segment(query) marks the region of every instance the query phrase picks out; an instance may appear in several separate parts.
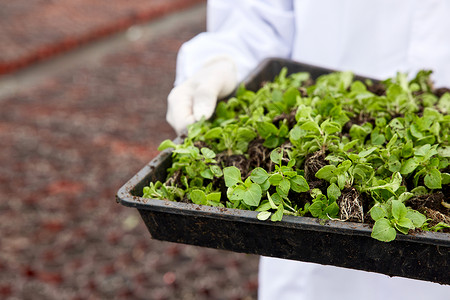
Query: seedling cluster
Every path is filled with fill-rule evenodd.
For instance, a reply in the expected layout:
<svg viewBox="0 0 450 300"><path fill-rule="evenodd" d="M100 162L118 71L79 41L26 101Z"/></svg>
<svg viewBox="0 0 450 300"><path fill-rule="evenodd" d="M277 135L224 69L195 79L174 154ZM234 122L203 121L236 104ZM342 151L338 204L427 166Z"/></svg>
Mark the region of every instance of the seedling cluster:
<svg viewBox="0 0 450 300"><path fill-rule="evenodd" d="M434 89L430 81L431 71L421 71L410 81L405 73L381 82L359 81L349 72L336 72L321 76L313 81L308 73L298 73L287 76L287 70L283 69L273 82L266 82L256 93L241 86L234 97L218 103L214 117L210 120L202 120L190 126L187 136L180 145L168 140L161 143L159 150L173 148L172 163L165 182L153 182L144 188L142 197L257 211L259 220L281 221L284 215L309 216L329 220L364 222L373 225L372 237L382 241L394 240L398 231L406 235L413 230L449 231L450 149L449 141L450 121L450 93Z"/></svg>

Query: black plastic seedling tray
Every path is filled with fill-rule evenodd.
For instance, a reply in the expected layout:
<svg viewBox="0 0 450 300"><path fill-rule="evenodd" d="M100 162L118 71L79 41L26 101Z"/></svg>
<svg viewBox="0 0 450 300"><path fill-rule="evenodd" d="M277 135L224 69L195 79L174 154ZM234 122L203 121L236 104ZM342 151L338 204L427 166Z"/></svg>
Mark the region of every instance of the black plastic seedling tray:
<svg viewBox="0 0 450 300"><path fill-rule="evenodd" d="M370 237L371 229L368 225L357 223L334 221L326 221L305 217L284 216L282 222L260 221L256 218L258 212L204 206L193 204L142 198L142 189L152 181L165 181L166 169L171 165L171 152L167 150L161 153L126 183L117 193L117 201L125 206L137 208L153 238L166 241L240 252L336 266L416 279L446 284L450 284L449 260L450 234L443 233L423 232L407 235L398 234L396 239L390 243L380 242ZM332 71L331 70L281 59L267 59L246 79L246 87L256 91L264 81L272 81L283 67L288 67L288 73L304 71L310 72L313 78Z"/></svg>

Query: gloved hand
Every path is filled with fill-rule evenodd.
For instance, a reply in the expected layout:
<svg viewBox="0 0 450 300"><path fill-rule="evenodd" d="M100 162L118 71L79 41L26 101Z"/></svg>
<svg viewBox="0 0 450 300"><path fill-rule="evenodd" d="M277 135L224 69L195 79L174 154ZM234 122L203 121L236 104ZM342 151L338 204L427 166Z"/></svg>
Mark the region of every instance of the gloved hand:
<svg viewBox="0 0 450 300"><path fill-rule="evenodd" d="M237 87L237 73L236 66L232 58L228 56L218 56L211 59L204 64L202 68L184 82L172 89L168 97L168 108L166 118L167 122L172 126L179 136L185 130L187 126L199 120L203 117L210 118L214 112L217 100L230 94Z"/></svg>

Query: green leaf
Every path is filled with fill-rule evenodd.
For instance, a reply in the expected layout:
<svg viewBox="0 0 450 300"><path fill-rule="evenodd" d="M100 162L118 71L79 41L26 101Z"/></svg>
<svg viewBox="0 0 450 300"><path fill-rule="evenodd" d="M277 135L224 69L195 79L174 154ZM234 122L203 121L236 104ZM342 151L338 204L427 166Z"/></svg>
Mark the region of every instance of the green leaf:
<svg viewBox="0 0 450 300"><path fill-rule="evenodd" d="M265 140L263 144L266 148L272 149L280 145L281 143L280 144L281 139L277 136L273 135L269 135Z"/></svg>
<svg viewBox="0 0 450 300"><path fill-rule="evenodd" d="M450 157L450 146L442 146L438 148L437 149L438 154L442 157ZM450 93L449 94L450 96Z"/></svg>
<svg viewBox="0 0 450 300"><path fill-rule="evenodd" d="M313 203L309 206L309 210L312 216L315 217L323 218L327 218L325 214L324 215L324 210L326 209L328 201L325 195L321 194L319 194L313 201Z"/></svg>
<svg viewBox="0 0 450 300"><path fill-rule="evenodd" d="M272 123L268 122L259 122L255 124L258 132L261 137L266 138L270 136L271 135L276 135L278 131L277 127Z"/></svg>
<svg viewBox="0 0 450 300"><path fill-rule="evenodd" d="M287 195L289 193L290 187L290 182L287 178L283 178L280 182L277 187L282 191L282 194Z"/></svg>
<svg viewBox="0 0 450 300"><path fill-rule="evenodd" d="M327 189L327 195L329 200L332 201L336 201L341 195L341 191L338 186L334 183L332 183Z"/></svg>
<svg viewBox="0 0 450 300"><path fill-rule="evenodd" d="M438 105L437 105L442 112L445 113L449 113L450 111L450 93L447 92L443 95L442 95L438 102Z"/></svg>
<svg viewBox="0 0 450 300"><path fill-rule="evenodd" d="M336 202L334 202L329 205L328 205L324 211L325 216L323 217L327 216L329 218L336 218L338 216L339 212L339 207Z"/></svg>
<svg viewBox="0 0 450 300"><path fill-rule="evenodd" d="M425 186L431 189L440 189L442 188L442 184L441 173L436 169L432 169L428 171L428 172L425 176L424 180Z"/></svg>
<svg viewBox="0 0 450 300"><path fill-rule="evenodd" d="M442 182L440 183L445 184L450 184L450 174L448 173L441 173L441 178Z"/></svg>
<svg viewBox="0 0 450 300"><path fill-rule="evenodd" d="M264 193L266 191L270 188L271 185L269 181L270 180L268 180L264 181L261 185L260 183L260 186Z"/></svg>
<svg viewBox="0 0 450 300"><path fill-rule="evenodd" d="M202 122L199 122L188 125L188 134L189 138L194 138L198 136L202 131L202 130L201 126ZM203 120L204 122L204 117Z"/></svg>
<svg viewBox="0 0 450 300"><path fill-rule="evenodd" d="M270 192L267 192L267 196L269 201L269 203L272 209L277 209L277 207L273 199L269 193ZM281 198L280 201L277 202L281 202Z"/></svg>
<svg viewBox="0 0 450 300"><path fill-rule="evenodd" d="M436 158L434 159L439 160L439 162L437 168L440 169L446 169L449 165L450 167L450 163L448 159L446 158L439 158L441 159Z"/></svg>
<svg viewBox="0 0 450 300"><path fill-rule="evenodd" d="M223 130L223 128L217 127L209 130L204 134L204 138L208 140L213 139L217 139L221 138Z"/></svg>
<svg viewBox="0 0 450 300"><path fill-rule="evenodd" d="M387 123L386 120L386 118L382 117L378 117L377 119L376 117L375 123L376 127L385 127Z"/></svg>
<svg viewBox="0 0 450 300"><path fill-rule="evenodd" d="M323 208L323 203L321 202L315 202L308 207L309 211L313 217L318 217L322 214Z"/></svg>
<svg viewBox="0 0 450 300"><path fill-rule="evenodd" d="M291 168L285 167L287 166L282 166L280 169L281 172L283 173L284 177L291 178L295 177L297 174L297 172L296 171L292 171Z"/></svg>
<svg viewBox="0 0 450 300"><path fill-rule="evenodd" d="M394 223L394 228L398 230L400 232L406 235L407 234L408 234L410 228L406 227L404 227L398 224L399 223Z"/></svg>
<svg viewBox="0 0 450 300"><path fill-rule="evenodd" d="M424 134L421 132L416 124L411 124L410 129L409 127L412 136L414 136L414 137L419 139L424 137Z"/></svg>
<svg viewBox="0 0 450 300"><path fill-rule="evenodd" d="M389 158L388 163L388 167L389 171L393 172L400 172L401 168L401 163L396 155L393 155Z"/></svg>
<svg viewBox="0 0 450 300"><path fill-rule="evenodd" d="M424 215L417 211L410 209L408 209L408 211L406 215L406 218L410 219L415 227L418 228L422 227L426 220L426 218Z"/></svg>
<svg viewBox="0 0 450 300"><path fill-rule="evenodd" d="M279 184L283 178L282 174L276 173L271 175L270 174L269 181L272 184L270 185L275 185L275 186Z"/></svg>
<svg viewBox="0 0 450 300"><path fill-rule="evenodd" d="M431 149L431 145L430 144L426 144L420 147L416 148L414 152L416 156L425 156L429 153Z"/></svg>
<svg viewBox="0 0 450 300"><path fill-rule="evenodd" d="M206 205L207 201L207 198L205 194L202 190L195 189L190 192L190 198L193 203L201 205Z"/></svg>
<svg viewBox="0 0 450 300"><path fill-rule="evenodd" d="M240 170L237 168L233 166L231 166L223 169L225 184L228 187L234 186L236 184L240 182L242 182Z"/></svg>
<svg viewBox="0 0 450 300"><path fill-rule="evenodd" d="M402 202L403 203L404 203L412 197L414 196L414 194L410 192L403 192L398 198L398 200Z"/></svg>
<svg viewBox="0 0 450 300"><path fill-rule="evenodd" d="M271 216L271 220L275 222L276 221L281 221L283 216L284 210L284 208L282 204L281 203L278 207L277 211Z"/></svg>
<svg viewBox="0 0 450 300"><path fill-rule="evenodd" d="M252 181L256 183L261 185L262 184L269 178L269 176L266 170L262 169L264 168L257 167L251 172L251 176L250 177Z"/></svg>
<svg viewBox="0 0 450 300"><path fill-rule="evenodd" d="M398 139L398 135L395 133L391 138L386 146L387 149L391 149L395 144Z"/></svg>
<svg viewBox="0 0 450 300"><path fill-rule="evenodd" d="M267 211L261 211L257 216L258 219L262 221L266 220L271 216L271 212Z"/></svg>
<svg viewBox="0 0 450 300"><path fill-rule="evenodd" d="M339 132L341 132L341 127L338 123L332 122L328 121L330 120L325 120L320 126L320 127L325 133L329 135Z"/></svg>
<svg viewBox="0 0 450 300"><path fill-rule="evenodd" d="M319 126L316 122L312 121L308 121L304 123L300 126L300 129L308 131L312 131L320 134L320 130Z"/></svg>
<svg viewBox="0 0 450 300"><path fill-rule="evenodd" d="M221 197L221 193L219 192L214 192L210 193L206 195L206 199L209 201L218 202L220 202Z"/></svg>
<svg viewBox="0 0 450 300"><path fill-rule="evenodd" d="M360 140L355 139L357 140L353 140L346 144L345 145L343 148L344 151L347 151L354 147L359 141Z"/></svg>
<svg viewBox="0 0 450 300"><path fill-rule="evenodd" d="M386 189L391 192L394 193L398 190L402 182L402 175L401 177L400 173L397 172L392 175L392 177L391 182L385 184L372 186L365 189L369 190Z"/></svg>
<svg viewBox="0 0 450 300"><path fill-rule="evenodd" d="M290 179L291 187L292 190L298 193L310 191L308 190L310 189L308 183L304 177L300 175L296 175L296 176Z"/></svg>
<svg viewBox="0 0 450 300"><path fill-rule="evenodd" d="M287 167L291 168L295 166L296 162L296 160L294 159L290 159L287 165Z"/></svg>
<svg viewBox="0 0 450 300"><path fill-rule="evenodd" d="M389 124L389 126L395 130L401 130L405 128L404 124L403 123L400 118L396 118L392 120Z"/></svg>
<svg viewBox="0 0 450 300"><path fill-rule="evenodd" d="M415 227L412 221L408 218L404 217L404 218L399 219L397 222L398 225L402 227L410 229L414 229Z"/></svg>
<svg viewBox="0 0 450 300"><path fill-rule="evenodd" d="M339 174L337 178L338 185L340 189L344 189L346 182L346 176L343 174Z"/></svg>
<svg viewBox="0 0 450 300"><path fill-rule="evenodd" d="M283 122L277 134L280 137L287 137L289 132L289 127L285 124L287 123Z"/></svg>
<svg viewBox="0 0 450 300"><path fill-rule="evenodd" d="M244 186L243 185L239 185L234 187L229 187L227 191L227 195L228 199L235 201L236 200L241 200L244 198L244 194L246 190Z"/></svg>
<svg viewBox="0 0 450 300"><path fill-rule="evenodd" d="M362 158L366 157L372 153L377 149L376 147L372 147L370 148L360 152L358 155L358 156Z"/></svg>
<svg viewBox="0 0 450 300"><path fill-rule="evenodd" d="M439 231L446 228L450 228L450 225L443 222L440 222L434 226L430 227L430 230L433 231Z"/></svg>
<svg viewBox="0 0 450 300"><path fill-rule="evenodd" d="M370 214L373 220L376 221L385 217L386 217L386 213L384 209L382 207L378 206L373 206L370 210Z"/></svg>
<svg viewBox="0 0 450 300"><path fill-rule="evenodd" d="M353 140L354 139L358 139L362 141L364 141L365 137L372 131L371 128L371 123L365 123L369 125L364 126L360 126L356 124L353 124L351 128L349 133Z"/></svg>
<svg viewBox="0 0 450 300"><path fill-rule="evenodd" d="M326 165L317 171L315 175L318 179L323 179L329 182L331 179L332 178L336 176L336 175L332 172L336 170L336 167L333 165Z"/></svg>
<svg viewBox="0 0 450 300"><path fill-rule="evenodd" d="M260 186L256 183L252 183L248 189L244 192L243 199L244 203L250 206L258 206L260 202L261 198L262 191Z"/></svg>
<svg viewBox="0 0 450 300"><path fill-rule="evenodd" d="M272 161L273 162L278 165L280 165L283 157L283 150L280 148L276 148L270 153L270 157Z"/></svg>
<svg viewBox="0 0 450 300"><path fill-rule="evenodd" d="M272 98L273 102L278 102L282 101L283 97L283 95L280 89L277 89L273 90L272 94Z"/></svg>
<svg viewBox="0 0 450 300"><path fill-rule="evenodd" d="M303 135L304 130L303 132L298 126L294 126L291 130L290 129L289 136L292 141L296 141L300 140Z"/></svg>
<svg viewBox="0 0 450 300"><path fill-rule="evenodd" d="M262 201L259 206L254 210L256 211L267 211L271 209L272 208L270 202L266 200L264 201ZM276 205L275 208L276 210Z"/></svg>
<svg viewBox="0 0 450 300"><path fill-rule="evenodd" d="M317 198L321 195L323 195L322 191L321 190L317 188L312 188L314 189L311 189L310 193L312 198Z"/></svg>
<svg viewBox="0 0 450 300"><path fill-rule="evenodd" d="M373 227L371 235L374 238L380 241L387 242L394 240L396 236L396 232L389 221L389 220L383 218L376 221Z"/></svg>
<svg viewBox="0 0 450 300"><path fill-rule="evenodd" d="M173 141L166 139L168 140L164 140L160 145L159 144L158 151L162 151L169 148L175 148L176 146L176 145Z"/></svg>
<svg viewBox="0 0 450 300"><path fill-rule="evenodd" d="M371 134L371 143L374 145L383 145L386 140L385 136L381 133L380 132L379 128L376 128Z"/></svg>
<svg viewBox="0 0 450 300"><path fill-rule="evenodd" d="M406 175L412 173L419 165L419 164L415 158L416 157L413 157L403 162L401 167L400 172L402 175Z"/></svg>
<svg viewBox="0 0 450 300"><path fill-rule="evenodd" d="M407 213L407 209L403 203L401 201L397 200L392 200L391 204L392 210L392 214L395 219L399 220L405 217Z"/></svg>
<svg viewBox="0 0 450 300"><path fill-rule="evenodd" d="M219 177L223 176L223 174L222 170L219 166L215 165L211 165L210 168L210 169L212 173L215 177Z"/></svg>
<svg viewBox="0 0 450 300"><path fill-rule="evenodd" d="M413 146L412 141L407 141L409 142L405 143L402 149L402 156L406 158L406 157L410 157L413 153Z"/></svg>
<svg viewBox="0 0 450 300"><path fill-rule="evenodd" d="M214 176L211 170L209 169L204 169L206 170L202 170L200 173L200 175L204 178L209 179L213 179Z"/></svg>
<svg viewBox="0 0 450 300"><path fill-rule="evenodd" d="M215 152L208 148L204 147L202 148L200 149L202 150L200 150L204 157L207 158L211 159L216 157L216 156Z"/></svg>
<svg viewBox="0 0 450 300"><path fill-rule="evenodd" d="M299 95L300 97L300 93L299 90L295 87L291 87L287 89L283 96L283 101L290 107L294 106L296 104L296 100Z"/></svg>
<svg viewBox="0 0 450 300"><path fill-rule="evenodd" d="M237 139L241 141L249 142L253 140L257 135L254 131L248 128L243 127L239 127L237 131Z"/></svg>

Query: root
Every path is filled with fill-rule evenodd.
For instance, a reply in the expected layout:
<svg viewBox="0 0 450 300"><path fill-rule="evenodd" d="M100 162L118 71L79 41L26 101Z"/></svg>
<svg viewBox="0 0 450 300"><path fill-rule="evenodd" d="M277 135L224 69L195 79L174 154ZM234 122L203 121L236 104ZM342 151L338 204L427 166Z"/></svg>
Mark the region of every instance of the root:
<svg viewBox="0 0 450 300"><path fill-rule="evenodd" d="M448 203L443 200L442 199L441 205L448 209L450 209L450 203Z"/></svg>
<svg viewBox="0 0 450 300"><path fill-rule="evenodd" d="M316 152L306 158L304 166L305 176L306 180L311 181L316 180L315 175L321 168L327 164L325 161L324 152L322 151L316 151Z"/></svg>
<svg viewBox="0 0 450 300"><path fill-rule="evenodd" d="M450 224L450 217L449 217L442 213L438 211L428 208L424 208L423 211L427 217L431 219L432 220L432 224L430 225L434 225L439 223L442 222L449 224Z"/></svg>
<svg viewBox="0 0 450 300"><path fill-rule="evenodd" d="M165 185L171 186L174 185L181 186L181 177L182 173L181 170L178 170L174 172L173 175L166 180Z"/></svg>
<svg viewBox="0 0 450 300"><path fill-rule="evenodd" d="M338 200L339 204L340 212L340 219L346 221L354 221L363 223L364 221L363 203L362 202L361 196L357 190L353 188L351 188L344 192Z"/></svg>

